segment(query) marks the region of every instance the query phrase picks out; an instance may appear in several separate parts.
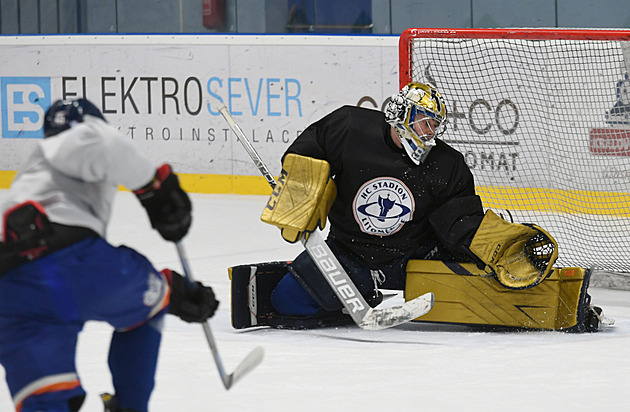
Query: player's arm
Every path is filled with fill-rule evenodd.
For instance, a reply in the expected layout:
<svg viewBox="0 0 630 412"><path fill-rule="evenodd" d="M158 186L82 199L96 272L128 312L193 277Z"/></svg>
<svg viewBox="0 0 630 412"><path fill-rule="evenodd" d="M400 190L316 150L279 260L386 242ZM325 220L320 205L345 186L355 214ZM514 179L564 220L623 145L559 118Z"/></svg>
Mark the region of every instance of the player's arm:
<svg viewBox="0 0 630 412"><path fill-rule="evenodd" d="M134 192L146 210L153 228L155 228L165 240L177 242L183 238L187 233L190 227L192 221L192 217L191 213L192 207L189 197L180 186L178 178L172 171L170 165L164 164L158 168L153 177L149 182L134 191Z"/></svg>
<svg viewBox="0 0 630 412"><path fill-rule="evenodd" d="M190 227L192 219L192 206L188 196L181 187L177 175L173 173L170 164L163 164L156 169L152 162L133 145L131 141L121 136L116 130L102 122L97 125L102 128L102 133L115 132L111 135L104 135L102 141L105 147L107 155L102 157L106 163L103 167L105 171L104 180L123 185L132 190L146 210L153 228L155 228L165 240L177 242L186 235Z"/></svg>
<svg viewBox="0 0 630 412"><path fill-rule="evenodd" d="M177 175L173 173L170 165L164 164L157 168L132 142L125 138L115 129L104 122L96 120L90 126L94 128L94 134L100 137L99 141L102 148L102 155L94 160L93 170L101 170L100 175L102 180L123 185L133 191L147 211L152 227L156 229L165 240L177 242L182 239L187 233L190 227L192 219L191 211L192 207L189 197L181 188Z"/></svg>
<svg viewBox="0 0 630 412"><path fill-rule="evenodd" d="M283 157L283 165L278 185L274 190L261 217L264 222L278 226L284 239L290 242L296 242L305 234L312 232L318 227L323 228L326 223L328 213L336 197L336 188L332 177L342 172L343 165L338 156L344 143L343 136L350 123L348 112L351 108L345 106L334 111L306 128L290 146Z"/></svg>
<svg viewBox="0 0 630 412"><path fill-rule="evenodd" d="M486 265L494 272L499 282L507 288L516 289L530 288L542 282L550 272L557 258L557 244L551 235L537 225L526 225L507 222L489 210L484 215L482 205L478 196L474 194L474 181L469 169L460 161L451 167L451 174L446 180L451 183L440 187L442 197L447 199L429 216L429 220L442 243L454 252L464 252L473 257L473 260Z"/></svg>
<svg viewBox="0 0 630 412"><path fill-rule="evenodd" d="M473 175L460 154L439 159L440 168L439 179L443 183L432 188L431 196L437 200L435 207L428 216L428 220L441 243L450 251L457 255L463 255L479 264L478 259L468 248L472 239L484 216L483 206L480 198L476 195Z"/></svg>
<svg viewBox="0 0 630 412"><path fill-rule="evenodd" d="M476 263L480 263L475 255L471 253L468 247L484 216L482 203L479 197L473 194L469 194L455 197L445 202L429 214L428 220L441 243L450 251L456 255L465 255L467 259L472 259Z"/></svg>
<svg viewBox="0 0 630 412"><path fill-rule="evenodd" d="M219 304L211 287L205 286L199 282L195 282L195 285L190 285L183 276L176 272L169 269L165 269L160 272L167 280L170 287L170 292L169 313L178 317L187 322L204 322L209 318L213 316Z"/></svg>
<svg viewBox="0 0 630 412"><path fill-rule="evenodd" d="M290 153L284 157L283 166L277 185L274 189L262 214L261 218L264 222L280 227L283 238L292 243L300 240L303 234L307 234L325 226L328 213L336 196L336 187L330 176L330 169L327 161Z"/></svg>
<svg viewBox="0 0 630 412"><path fill-rule="evenodd" d="M121 185L133 190L147 183L155 173L156 165L147 156L140 152L134 143L124 136L116 129L101 119L91 116L86 116L81 122L63 133L43 140L41 144L43 155L51 166L65 175L87 182L95 183L104 182Z"/></svg>

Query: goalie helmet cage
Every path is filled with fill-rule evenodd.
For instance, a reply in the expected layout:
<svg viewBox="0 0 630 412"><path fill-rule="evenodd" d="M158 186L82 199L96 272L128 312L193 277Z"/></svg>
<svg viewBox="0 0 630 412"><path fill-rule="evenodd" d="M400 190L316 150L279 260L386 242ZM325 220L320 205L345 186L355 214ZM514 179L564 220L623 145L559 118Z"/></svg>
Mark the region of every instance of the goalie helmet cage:
<svg viewBox="0 0 630 412"><path fill-rule="evenodd" d="M507 218L505 210L509 211L515 222L536 223L550 232L559 243L558 267L574 266L620 272L630 272L630 81L628 76L630 63L630 30L510 29L407 29L400 37L400 87L412 81L432 84L443 94L447 105L449 122L443 139L463 154L474 175L477 191L485 206Z"/></svg>

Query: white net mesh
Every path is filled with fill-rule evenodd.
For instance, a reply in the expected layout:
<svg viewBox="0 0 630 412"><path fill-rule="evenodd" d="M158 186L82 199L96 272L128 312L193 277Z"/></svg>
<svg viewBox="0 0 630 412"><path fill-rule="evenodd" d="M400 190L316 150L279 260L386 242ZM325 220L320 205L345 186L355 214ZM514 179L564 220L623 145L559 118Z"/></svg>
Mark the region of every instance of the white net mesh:
<svg viewBox="0 0 630 412"><path fill-rule="evenodd" d="M630 268L630 121L630 84L623 51L626 43L620 41L430 38L411 38L411 74L409 80L434 84L443 95L449 110L449 125L442 139L463 153L475 177L478 192L486 206L507 218L504 209L510 210L515 222L536 223L548 230L559 242L558 266L575 266L629 272Z"/></svg>

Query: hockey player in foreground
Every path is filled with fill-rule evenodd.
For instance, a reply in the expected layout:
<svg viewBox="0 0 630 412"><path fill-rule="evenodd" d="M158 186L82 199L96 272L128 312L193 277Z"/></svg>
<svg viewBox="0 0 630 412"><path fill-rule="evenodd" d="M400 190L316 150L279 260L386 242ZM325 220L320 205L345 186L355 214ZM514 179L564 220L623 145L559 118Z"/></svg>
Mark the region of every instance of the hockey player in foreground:
<svg viewBox="0 0 630 412"><path fill-rule="evenodd" d="M102 114L89 100L57 100L45 114L44 138L18 173L0 209L3 213L2 238L0 245L0 360L17 411L79 411L85 397L75 366L76 337L87 320L106 321L114 327L108 358L116 395L106 400L111 411L146 411L153 386L164 314L172 313L189 322L204 322L213 315L218 305L211 288L198 283L196 288L190 288L182 276L169 270L157 271L145 257L130 248L112 246L104 238L117 185L121 184L134 191L147 212L152 225L165 240L177 242L188 232L191 222L191 202L167 164L157 168L104 119Z"/></svg>
<svg viewBox="0 0 630 412"><path fill-rule="evenodd" d="M543 329L596 330L599 312L590 307L587 292L589 272L579 268L552 269L558 253L558 245L551 235L537 225L507 222L490 210L484 212L480 198L475 193L473 176L460 153L439 139L446 129L447 109L441 95L433 86L412 82L394 96L384 112L344 105L307 128L284 153L281 176L262 215L262 220L279 227L285 240L293 242L331 221L327 243L366 300L374 307L382 301L381 289L403 290L407 301L427 292L435 293L436 304L431 311L418 319L427 321ZM349 317L344 313L339 299L309 255L305 251L293 261L243 265L230 268L232 283L232 323L236 329L264 325L282 328L308 328L348 323Z"/></svg>

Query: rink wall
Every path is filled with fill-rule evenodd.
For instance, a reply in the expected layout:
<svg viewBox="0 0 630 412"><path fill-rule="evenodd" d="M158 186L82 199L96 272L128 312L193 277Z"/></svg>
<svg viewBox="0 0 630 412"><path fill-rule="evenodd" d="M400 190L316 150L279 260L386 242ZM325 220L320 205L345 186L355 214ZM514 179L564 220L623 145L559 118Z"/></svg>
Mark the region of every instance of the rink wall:
<svg viewBox="0 0 630 412"><path fill-rule="evenodd" d="M100 107L108 120L157 163L168 161L181 176L184 186L191 191L205 193L264 194L270 192L268 186L217 110L219 102L225 103L271 171L277 174L281 155L304 127L341 105L358 105L380 109L386 98L398 90L398 36L354 36L164 35L89 35L67 36L0 36L0 122L1 128L0 187L8 187L17 169L40 137L45 109L56 99L85 96Z"/></svg>
<svg viewBox="0 0 630 412"><path fill-rule="evenodd" d="M109 121L158 164L167 161L172 164L188 191L204 193L268 194L270 188L216 109L219 103L225 103L265 163L275 175L279 172L281 155L305 127L336 108L346 104L381 109L389 96L398 90L398 36L246 35L51 35L47 36L0 36L0 188L7 188L17 170L42 134L43 114L51 102L59 98L87 97L99 106ZM551 212L564 211L548 207L556 202L536 202L542 190L545 196L568 197L580 213L611 214L609 210L591 210L582 207L584 198L605 198L604 204L616 205L612 213L630 216L630 195L623 193L593 192L590 186L573 192L549 192L544 183L532 178L543 189L518 190L511 181L515 170L524 175L535 175L536 163L529 160L541 149L529 143L510 150L489 145L466 151L465 157L475 176L478 192L488 207L518 209L523 208ZM475 126L472 112L485 113L478 96L470 96L469 116L456 114L448 138L465 141ZM491 132L500 134L500 127L516 121L509 110L517 107L493 101L485 105L505 116ZM627 178L627 170L605 171L604 179ZM576 180L588 184L593 176L586 176ZM520 122L525 123L525 110L520 109ZM509 194L497 198L496 192Z"/></svg>

